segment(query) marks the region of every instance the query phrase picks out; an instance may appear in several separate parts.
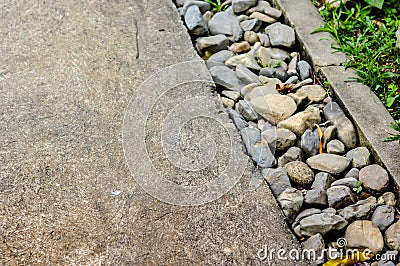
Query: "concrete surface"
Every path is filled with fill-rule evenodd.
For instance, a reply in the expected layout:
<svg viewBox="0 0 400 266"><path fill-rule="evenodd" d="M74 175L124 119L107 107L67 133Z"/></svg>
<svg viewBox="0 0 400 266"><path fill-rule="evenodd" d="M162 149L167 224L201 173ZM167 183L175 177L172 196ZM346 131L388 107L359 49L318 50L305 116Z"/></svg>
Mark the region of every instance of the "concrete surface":
<svg viewBox="0 0 400 266"><path fill-rule="evenodd" d="M124 157L122 135L124 116L131 98L135 96L140 84L163 67L188 60L199 60L172 2L155 0L87 1L3 1L0 6L0 104L1 108L0 125L0 265L269 265L303 265L298 262L273 260L261 263L256 255L261 248L300 248L283 220L283 216L265 183L253 191L249 191L249 181L260 179L258 170L249 164L239 182L230 192L213 202L195 207L182 207L163 203L148 195L136 182ZM161 148L148 140L159 138L158 118L166 116L175 99L173 93L164 96L162 105L156 105L149 117L146 141L148 152L160 172L174 173L160 154ZM197 90L186 89L187 95L204 94L209 97L212 84ZM231 146L240 151L242 145L237 133ZM206 76L206 68L193 65L193 72ZM207 172L204 173L201 183L207 181ZM218 158L224 162L223 152ZM227 124L226 116L220 115Z"/></svg>

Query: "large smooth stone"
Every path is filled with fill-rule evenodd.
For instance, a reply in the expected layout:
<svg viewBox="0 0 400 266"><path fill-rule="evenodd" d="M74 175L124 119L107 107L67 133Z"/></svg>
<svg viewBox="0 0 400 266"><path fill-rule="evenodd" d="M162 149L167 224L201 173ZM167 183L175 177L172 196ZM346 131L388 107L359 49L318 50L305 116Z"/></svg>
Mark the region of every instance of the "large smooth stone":
<svg viewBox="0 0 400 266"><path fill-rule="evenodd" d="M274 125L276 125L280 122L286 119L296 112L297 106L293 99L289 97L284 95L274 94L270 94L254 98L250 102L256 112L262 116L269 122Z"/></svg>
<svg viewBox="0 0 400 266"><path fill-rule="evenodd" d="M268 35L272 46L276 46L280 47L291 48L295 45L295 34L294 29L286 25L279 22L278 22L266 27L265 31Z"/></svg>
<svg viewBox="0 0 400 266"><path fill-rule="evenodd" d="M339 175L345 171L347 169L351 162L351 160L345 157L333 154L327 154L323 153L325 154L319 154L311 157L306 161L309 166L313 169L333 174L334 175Z"/></svg>
<svg viewBox="0 0 400 266"><path fill-rule="evenodd" d="M381 192L385 191L385 190L389 184L389 177L387 172L385 169L378 165L374 164L374 165L367 166L361 169L359 173L359 179L362 183L365 188L372 191L377 192Z"/></svg>

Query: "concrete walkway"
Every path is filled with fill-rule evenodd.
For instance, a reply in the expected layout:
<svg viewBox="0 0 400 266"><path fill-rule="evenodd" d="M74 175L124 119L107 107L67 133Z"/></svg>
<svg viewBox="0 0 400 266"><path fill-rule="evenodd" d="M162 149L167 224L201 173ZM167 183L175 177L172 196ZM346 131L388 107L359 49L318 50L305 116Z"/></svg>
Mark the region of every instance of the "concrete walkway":
<svg viewBox="0 0 400 266"><path fill-rule="evenodd" d="M0 5L0 187L0 265L274 265L301 265L296 262L273 259L262 262L256 257L259 249L299 248L298 243L283 221L283 216L265 183L253 191L249 191L249 182L260 178L258 171L249 165L238 183L229 193L213 202L195 207L182 207L164 203L150 196L135 181L135 169L129 169L124 154L122 136L124 117L131 98L135 99L139 84L164 67L184 61L199 59L171 1L148 0L94 1L3 1ZM146 140L159 135L156 118L165 116L168 108L161 108L156 116L150 117ZM157 156L159 147L148 145L149 154L153 156L158 168L165 170L165 158ZM195 63L191 70L193 75L208 76L205 67ZM187 97L196 94L210 95L209 90L187 90ZM240 138L236 132L233 144L236 150L241 150ZM205 181L212 172L202 172ZM138 159L145 154L134 154ZM217 107L211 112L220 113ZM224 113L225 123L230 123ZM224 159L221 154L217 162Z"/></svg>

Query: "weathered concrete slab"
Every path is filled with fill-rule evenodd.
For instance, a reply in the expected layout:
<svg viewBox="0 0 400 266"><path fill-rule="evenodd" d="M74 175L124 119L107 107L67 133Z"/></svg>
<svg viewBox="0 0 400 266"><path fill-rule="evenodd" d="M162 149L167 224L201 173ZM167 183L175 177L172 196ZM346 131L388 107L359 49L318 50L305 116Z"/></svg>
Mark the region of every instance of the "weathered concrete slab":
<svg viewBox="0 0 400 266"><path fill-rule="evenodd" d="M282 214L265 183L253 191L249 191L249 182L259 179L259 172L250 165L245 170L243 176L234 188L216 201L196 207L182 207L164 203L148 195L135 181L135 170L131 176L123 151L122 134L124 115L142 82L162 68L179 62L199 59L173 5L168 1L102 1L16 1L2 4L0 27L0 104L1 108L0 125L0 221L0 264L65 265L73 264L108 265L168 265L261 264L256 254L261 248L299 248L298 243L284 222ZM179 87L186 92L173 91L163 96L161 104L156 104L146 121L148 125L144 142L156 169L172 180L176 171L166 161L156 140L160 138L159 118L165 118L178 99L201 95L209 97L211 85L206 83L191 90L187 86ZM192 73L207 79L206 68L193 65ZM277 265L302 265L291 260L278 261L276 255L270 263ZM234 134L232 145L236 151L241 149L240 135ZM210 110L232 127L226 117L215 104L215 110ZM185 129L191 137L197 127L205 124L200 121ZM211 172L202 172L203 179L194 179L203 182L212 177ZM216 156L224 163L224 152ZM219 165L211 164L210 169Z"/></svg>

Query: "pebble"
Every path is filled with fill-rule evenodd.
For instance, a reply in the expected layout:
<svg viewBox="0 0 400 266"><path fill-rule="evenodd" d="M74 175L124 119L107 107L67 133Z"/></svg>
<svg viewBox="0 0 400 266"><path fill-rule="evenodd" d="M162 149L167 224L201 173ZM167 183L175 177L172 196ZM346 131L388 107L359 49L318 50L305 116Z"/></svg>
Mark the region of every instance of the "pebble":
<svg viewBox="0 0 400 266"><path fill-rule="evenodd" d="M246 41L241 41L243 42L236 42L232 44L229 48L229 50L236 54L250 51L251 49L251 48L250 44Z"/></svg>
<svg viewBox="0 0 400 266"><path fill-rule="evenodd" d="M243 100L239 100L239 101L237 104L237 109L240 114L248 121L252 121L256 120L258 116L257 115L254 111L251 106L247 101Z"/></svg>
<svg viewBox="0 0 400 266"><path fill-rule="evenodd" d="M274 23L275 21L276 23L276 19L274 18L259 12L255 12L250 15L250 18L256 19L263 22L270 24Z"/></svg>
<svg viewBox="0 0 400 266"><path fill-rule="evenodd" d="M247 15L251 14L255 12L263 12L266 7L270 7L271 5L270 6L269 2L265 1L258 1L256 5L250 8L246 13Z"/></svg>
<svg viewBox="0 0 400 266"><path fill-rule="evenodd" d="M317 129L312 131L313 130L307 129L303 134L301 137L301 149L309 156L313 156L317 154L318 154L320 142L318 133Z"/></svg>
<svg viewBox="0 0 400 266"><path fill-rule="evenodd" d="M286 170L291 181L299 185L304 186L311 185L311 184L314 180L314 174L312 170L308 167L308 165L303 162L299 161L294 161L286 164L284 167Z"/></svg>
<svg viewBox="0 0 400 266"><path fill-rule="evenodd" d="M270 45L270 41L268 35L263 33L257 33L258 36L261 44L264 47L270 47L271 43Z"/></svg>
<svg viewBox="0 0 400 266"><path fill-rule="evenodd" d="M362 200L361 200L356 203L346 207L343 210L339 211L339 215L340 215L346 219L347 221L351 222L355 220L360 220L369 219L374 211L376 207L376 198L372 196L371 196L366 199Z"/></svg>
<svg viewBox="0 0 400 266"><path fill-rule="evenodd" d="M359 175L359 179L362 183L364 188L374 192L384 192L387 187L389 184L389 177L387 171L379 165L374 164L365 167L360 170Z"/></svg>
<svg viewBox="0 0 400 266"><path fill-rule="evenodd" d="M315 208L310 208L302 211L297 215L292 225L292 228L294 228L298 225L301 220L307 217L315 214L319 214L323 212L319 209Z"/></svg>
<svg viewBox="0 0 400 266"><path fill-rule="evenodd" d="M251 99L250 103L256 112L265 118L271 124L275 125L291 116L296 111L297 107L296 103L289 97L284 95L274 94L270 94L262 96Z"/></svg>
<svg viewBox="0 0 400 266"><path fill-rule="evenodd" d="M377 207L372 216L371 220L381 231L385 231L390 225L394 223L395 219L395 215L396 211L394 207L392 206L387 205L383 205Z"/></svg>
<svg viewBox="0 0 400 266"><path fill-rule="evenodd" d="M339 179L335 181L330 185L332 186L346 186L352 189L357 186L358 180L352 177L344 177L346 178Z"/></svg>
<svg viewBox="0 0 400 266"><path fill-rule="evenodd" d="M253 161L257 164L258 167L263 168L267 168L274 167L277 163L275 158L269 147L269 146L262 145L261 143L255 143L252 148L252 157Z"/></svg>
<svg viewBox="0 0 400 266"><path fill-rule="evenodd" d="M305 80L311 77L312 71L312 69L308 62L302 60L297 63L297 66L299 74L301 80ZM325 95L325 92L324 93Z"/></svg>
<svg viewBox="0 0 400 266"><path fill-rule="evenodd" d="M297 147L290 147L282 156L278 158L278 165L282 167L284 166L288 163L294 161L302 161L302 154L303 154L301 149Z"/></svg>
<svg viewBox="0 0 400 266"><path fill-rule="evenodd" d="M344 229L348 223L343 217L330 213L322 212L324 213L316 214L312 215L305 218L300 221L300 231L301 235L306 236L311 236L320 233L321 235L325 235L332 231L336 231Z"/></svg>
<svg viewBox="0 0 400 266"><path fill-rule="evenodd" d="M270 7L266 7L263 9L263 13L277 20L281 17L282 13L280 10Z"/></svg>
<svg viewBox="0 0 400 266"><path fill-rule="evenodd" d="M225 66L224 62L231 57L235 55L230 51L226 50L222 50L210 56L206 63L206 64L209 70L211 68L214 66ZM223 35L220 36L222 36L225 38L227 38Z"/></svg>
<svg viewBox="0 0 400 266"><path fill-rule="evenodd" d="M332 186L334 187L330 187L327 191L328 205L333 208L338 209L345 207L356 202L353 195L349 187L345 186Z"/></svg>
<svg viewBox="0 0 400 266"><path fill-rule="evenodd" d="M325 190L317 189L310 189L312 190L307 190L306 194L304 197L304 203L308 206L316 207L317 208L321 208L325 207L328 203L327 198L327 194Z"/></svg>
<svg viewBox="0 0 400 266"><path fill-rule="evenodd" d="M333 154L327 154L323 153L325 154L319 154L311 157L306 160L307 164L313 169L333 174L334 175L339 175L343 173L348 167L350 164L351 160L345 157Z"/></svg>
<svg viewBox="0 0 400 266"><path fill-rule="evenodd" d="M246 127L242 129L241 128L240 132L243 142L246 148L247 152L248 155L253 156L252 152L252 148L254 144L261 141L261 134L259 130L257 129L252 128L248 127Z"/></svg>
<svg viewBox="0 0 400 266"><path fill-rule="evenodd" d="M241 22L240 21L240 25L244 32L245 31L258 31L262 25L262 22L260 20L256 19L247 19L249 20L245 20Z"/></svg>
<svg viewBox="0 0 400 266"><path fill-rule="evenodd" d="M223 34L226 35L231 42L235 42L239 41L242 37L243 35L243 31L236 17L227 11L223 12L219 12L212 17L208 25L210 33L213 35Z"/></svg>
<svg viewBox="0 0 400 266"><path fill-rule="evenodd" d="M280 47L291 48L295 45L295 34L294 30L290 27L284 24L279 23L281 22L277 22L273 24L266 27L265 31L268 35L272 46ZM270 22L268 23L272 23L274 22Z"/></svg>
<svg viewBox="0 0 400 266"><path fill-rule="evenodd" d="M209 21L210 21L214 14L214 13L211 12L211 11L207 11L203 14L203 18L207 25L208 25Z"/></svg>
<svg viewBox="0 0 400 266"><path fill-rule="evenodd" d="M287 61L291 59L290 54L286 51L282 49L278 48L266 48L272 59L282 60L283 61Z"/></svg>
<svg viewBox="0 0 400 266"><path fill-rule="evenodd" d="M358 180L359 176L359 169L355 168L352 168L345 176L345 178L354 178Z"/></svg>
<svg viewBox="0 0 400 266"><path fill-rule="evenodd" d="M236 66L236 73L237 77L243 81L247 84L257 83L261 85L261 83L258 78L258 76L251 71L245 66L241 64L240 64Z"/></svg>
<svg viewBox="0 0 400 266"><path fill-rule="evenodd" d="M225 65L233 67L235 67L240 64L242 64L247 67L247 68L255 71L259 71L261 68L258 64L256 60L251 56L247 54L241 54L232 57L225 61Z"/></svg>
<svg viewBox="0 0 400 266"><path fill-rule="evenodd" d="M190 5L192 6L188 7L186 12L185 13L184 17L185 23L187 27L192 34L200 36L203 35L207 35L208 33L208 29L207 25L199 8L197 5Z"/></svg>
<svg viewBox="0 0 400 266"><path fill-rule="evenodd" d="M234 70L230 69L229 67L223 66L215 66L209 69L209 70L213 79L216 84L221 86L229 90L240 91L240 90L244 85L244 84L237 76Z"/></svg>
<svg viewBox="0 0 400 266"><path fill-rule="evenodd" d="M336 138L337 134L337 128L334 126L328 126L323 133L323 139L322 137L323 144L323 148L326 149L328 143L332 140Z"/></svg>
<svg viewBox="0 0 400 266"><path fill-rule="evenodd" d="M379 253L383 249L384 245L384 241L381 233L377 226L370 221L366 220L357 220L352 223L347 227L344 238L347 240L347 248L356 248L363 249L367 248L371 250L375 254Z"/></svg>
<svg viewBox="0 0 400 266"><path fill-rule="evenodd" d="M232 120L234 124L239 131L248 126L248 124L241 115L234 110L232 109L228 109L226 110L229 116Z"/></svg>
<svg viewBox="0 0 400 266"><path fill-rule="evenodd" d="M347 152L346 157L350 159L352 159L352 167L354 168L358 168L360 169L368 165L370 161L370 155L371 155L367 147L357 147Z"/></svg>
<svg viewBox="0 0 400 266"><path fill-rule="evenodd" d="M271 147L273 147L279 150L285 150L289 148L295 144L297 139L296 135L292 132L291 131L286 129L279 128L277 129L269 129L262 132L261 137L264 144L268 144Z"/></svg>
<svg viewBox="0 0 400 266"><path fill-rule="evenodd" d="M300 210L303 204L303 194L298 190L294 188L287 188L279 195L277 199L289 223L292 223Z"/></svg>
<svg viewBox="0 0 400 266"><path fill-rule="evenodd" d="M288 129L295 133L297 136L301 136L305 131L306 129L314 127L315 124L319 124L321 121L320 111L318 108L314 107L310 107L303 111L298 113L279 123L278 126L279 127Z"/></svg>
<svg viewBox="0 0 400 266"><path fill-rule="evenodd" d="M250 101L255 98L258 97L267 95L272 94L280 94L276 91L275 87L275 84L270 84L272 85L264 86L258 86L254 88L245 94L245 100Z"/></svg>
<svg viewBox="0 0 400 266"><path fill-rule="evenodd" d="M281 167L279 167L275 169L271 168L266 168L262 170L262 175L270 187L273 194L276 198L286 189L291 187L290 180L287 173L285 169Z"/></svg>
<svg viewBox="0 0 400 266"><path fill-rule="evenodd" d="M257 4L257 0L232 0L232 8L234 13L241 13L248 10L249 9Z"/></svg>
<svg viewBox="0 0 400 266"><path fill-rule="evenodd" d="M341 141L334 139L336 140L331 140L327 145L327 152L331 154L336 154L341 155L345 153L346 152L345 147L345 146Z"/></svg>
<svg viewBox="0 0 400 266"><path fill-rule="evenodd" d="M385 242L389 249L394 250L399 250L400 252L400 220L397 221L397 222L393 224L386 230L385 235Z"/></svg>
<svg viewBox="0 0 400 266"><path fill-rule="evenodd" d="M221 95L234 101L237 101L239 99L240 95L240 93L236 91L227 90L223 90L222 92L221 90Z"/></svg>
<svg viewBox="0 0 400 266"><path fill-rule="evenodd" d="M315 175L315 179L311 187L313 189L327 190L335 180L330 174L324 172L320 172Z"/></svg>
<svg viewBox="0 0 400 266"><path fill-rule="evenodd" d="M271 64L272 59L266 47L260 47L256 52L256 58L261 65L262 67L267 66Z"/></svg>
<svg viewBox="0 0 400 266"><path fill-rule="evenodd" d="M198 51L202 54L203 54L207 51L211 53L216 53L222 50L227 50L229 43L229 42L228 38L224 35L216 35L214 36L204 37L200 37L196 39L196 47Z"/></svg>
<svg viewBox="0 0 400 266"><path fill-rule="evenodd" d="M325 249L325 243L323 238L321 234L319 233L312 236L301 244L302 249L305 250L310 251L314 251L312 252L304 252L305 256L306 257L304 258L313 263L310 265L319 265L323 264L325 260L325 256L326 256L324 251Z"/></svg>
<svg viewBox="0 0 400 266"><path fill-rule="evenodd" d="M395 207L396 205L396 198L394 193L390 192L385 192L383 195L378 198L378 200L377 204L380 205L387 205Z"/></svg>
<svg viewBox="0 0 400 266"><path fill-rule="evenodd" d="M201 13L205 13L211 9L211 5L207 2L203 1L189 0L184 2L181 12L181 14L186 15L186 13L190 6L196 5L199 9Z"/></svg>
<svg viewBox="0 0 400 266"><path fill-rule="evenodd" d="M300 92L306 94L309 101L316 102L321 102L326 96L326 91L319 85L306 85L297 90L297 92Z"/></svg>
<svg viewBox="0 0 400 266"><path fill-rule="evenodd" d="M244 34L244 40L248 42L249 44L253 45L257 42L259 41L258 35L253 31L246 31Z"/></svg>
<svg viewBox="0 0 400 266"><path fill-rule="evenodd" d="M235 102L234 101L230 99L225 97L221 97L221 100L224 106L230 108L234 108L235 104Z"/></svg>
<svg viewBox="0 0 400 266"><path fill-rule="evenodd" d="M297 64L298 60L297 56L294 56L290 61L288 66L288 70L287 72L289 76L296 76L296 78L298 74L297 69Z"/></svg>

